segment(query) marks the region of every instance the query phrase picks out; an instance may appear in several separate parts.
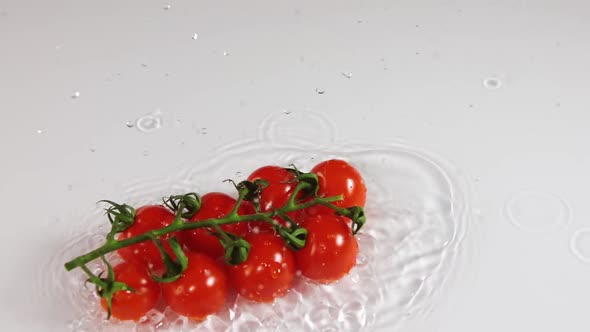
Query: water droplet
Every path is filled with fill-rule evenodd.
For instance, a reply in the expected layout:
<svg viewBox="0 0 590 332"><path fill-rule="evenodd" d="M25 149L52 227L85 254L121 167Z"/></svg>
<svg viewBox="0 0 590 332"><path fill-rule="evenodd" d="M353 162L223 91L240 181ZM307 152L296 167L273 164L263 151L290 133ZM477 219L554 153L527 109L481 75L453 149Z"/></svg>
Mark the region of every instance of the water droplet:
<svg viewBox="0 0 590 332"><path fill-rule="evenodd" d="M361 24L359 23L363 23L363 20L362 19L358 19L357 22L357 23Z"/></svg>
<svg viewBox="0 0 590 332"><path fill-rule="evenodd" d="M72 99L76 99L80 97L80 93L79 91L75 91L71 96Z"/></svg>
<svg viewBox="0 0 590 332"><path fill-rule="evenodd" d="M315 90L317 94L323 95L325 92L325 90L317 88Z"/></svg>
<svg viewBox="0 0 590 332"><path fill-rule="evenodd" d="M38 129L36 130L37 134L42 134L46 131L43 129Z"/></svg>
<svg viewBox="0 0 590 332"><path fill-rule="evenodd" d="M285 109L284 111L283 109L283 114L288 115L289 115L293 112L292 111Z"/></svg>
<svg viewBox="0 0 590 332"><path fill-rule="evenodd" d="M241 178L243 174L241 173L243 172L238 171L237 173L236 171L236 176L237 178Z"/></svg>
<svg viewBox="0 0 590 332"><path fill-rule="evenodd" d="M357 255L357 259L356 262L357 266L363 266L367 264L368 262L368 261L367 257L362 254L358 254L360 255Z"/></svg>
<svg viewBox="0 0 590 332"><path fill-rule="evenodd" d="M141 63L141 65L140 63L141 67L146 68L149 66L145 63Z"/></svg>
<svg viewBox="0 0 590 332"><path fill-rule="evenodd" d="M223 56L228 56L229 54L229 52L227 51L223 51Z"/></svg>
<svg viewBox="0 0 590 332"><path fill-rule="evenodd" d="M496 89L501 87L501 81L495 78L488 78L483 81L484 88L485 87L489 89Z"/></svg>
<svg viewBox="0 0 590 332"><path fill-rule="evenodd" d="M165 5L163 8L164 10L168 10L171 9L171 5L169 4Z"/></svg>
<svg viewBox="0 0 590 332"><path fill-rule="evenodd" d="M130 128L134 127L134 123L133 123L129 121L127 121L125 125L126 125L126 127Z"/></svg>
<svg viewBox="0 0 590 332"><path fill-rule="evenodd" d="M574 233L571 239L570 244L570 248L575 257L586 264L590 264L590 227L586 227L578 230Z"/></svg>
<svg viewBox="0 0 590 332"><path fill-rule="evenodd" d="M208 131L207 133L207 129L206 127L202 127L201 129L200 127L199 133L202 135L207 135Z"/></svg>
<svg viewBox="0 0 590 332"><path fill-rule="evenodd" d="M535 232L540 232L554 230L569 222L570 216L570 209L564 200L554 194L534 191L522 191L512 196L506 206L506 213L510 221L516 226L524 231Z"/></svg>
<svg viewBox="0 0 590 332"><path fill-rule="evenodd" d="M142 153L143 156L145 157L149 156L149 151L148 150L144 150Z"/></svg>
<svg viewBox="0 0 590 332"><path fill-rule="evenodd" d="M198 33L195 32L192 37L193 40L197 40L198 38Z"/></svg>
<svg viewBox="0 0 590 332"><path fill-rule="evenodd" d="M153 115L151 114L140 117L136 122L137 129L143 132L153 132L157 130L161 127L161 119L157 116L158 112L157 112Z"/></svg>
<svg viewBox="0 0 590 332"><path fill-rule="evenodd" d="M96 150L95 148L90 148L90 152L94 153Z"/></svg>
<svg viewBox="0 0 590 332"><path fill-rule="evenodd" d="M352 78L352 73L350 72L344 72L340 73L343 74L341 75L348 79Z"/></svg>

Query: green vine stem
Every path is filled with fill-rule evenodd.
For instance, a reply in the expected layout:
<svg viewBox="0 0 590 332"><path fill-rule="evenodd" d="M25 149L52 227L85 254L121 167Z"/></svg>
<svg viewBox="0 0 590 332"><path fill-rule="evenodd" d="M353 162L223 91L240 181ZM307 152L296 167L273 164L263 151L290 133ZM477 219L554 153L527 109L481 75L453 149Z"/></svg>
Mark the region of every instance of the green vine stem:
<svg viewBox="0 0 590 332"><path fill-rule="evenodd" d="M326 205L342 199L342 195L324 198L320 197L316 197L311 200L304 203L295 203L294 200L289 200L283 207L264 213L257 213L246 215L237 215L237 209L228 215L224 217L216 219L209 219L196 223L175 223L163 228L154 230L129 238L122 240L117 240L113 238L107 239L106 243L100 247L87 253L68 261L64 266L67 271L83 266L87 263L116 250L135 244L178 231L194 229L205 227L211 227L242 222L268 220L278 215L283 215L293 211L304 209L319 204ZM296 187L296 191L302 190L307 184L301 183ZM238 199L239 203L244 199L243 190ZM341 212L339 207L336 212Z"/></svg>

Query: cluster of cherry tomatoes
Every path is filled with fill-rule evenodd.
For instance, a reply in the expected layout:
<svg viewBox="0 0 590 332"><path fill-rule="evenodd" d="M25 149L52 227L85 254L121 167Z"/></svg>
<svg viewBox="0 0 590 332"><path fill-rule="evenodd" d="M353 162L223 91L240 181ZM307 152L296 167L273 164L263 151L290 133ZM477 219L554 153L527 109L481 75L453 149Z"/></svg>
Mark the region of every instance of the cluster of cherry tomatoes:
<svg viewBox="0 0 590 332"><path fill-rule="evenodd" d="M150 275L155 271L163 271L164 263L159 249L150 241L142 242L117 250L123 262L112 268L117 281L127 284L132 290L115 292L112 298L111 309L112 316L122 320L138 320L157 305L162 297L167 305L177 313L195 320L202 320L218 311L224 305L229 289L234 289L241 296L256 302L270 302L286 293L292 285L295 278L299 275L321 283L334 282L346 275L356 263L358 244L351 231L350 219L337 215L332 208L320 205L314 205L301 210L290 212L288 218L307 230L307 239L304 247L298 250L290 249L269 223L252 221L221 225L221 230L241 237L251 245L247 260L234 266L223 262L224 249L212 230L202 227L162 236L163 241L175 235L188 259L188 267L174 282L158 283ZM366 188L360 173L346 161L332 159L319 163L310 171L318 176L319 183L317 196L326 197L342 195L343 199L332 203L342 209L354 206L364 207L366 198ZM249 181L264 179L269 184L259 193L260 213L280 208L287 203L297 184L297 172L277 166L265 166L256 170L248 177ZM117 236L119 240L128 239L146 232L168 226L175 220L175 214L163 205L151 205L138 208L132 225ZM185 222L198 222L213 218L221 218L229 214L236 204L236 199L224 193L212 192L201 196L201 206L197 213ZM248 215L256 212L251 202L245 201L238 208L239 215ZM102 306L107 310L107 303L103 297ZM275 217L279 223L286 223L279 217Z"/></svg>

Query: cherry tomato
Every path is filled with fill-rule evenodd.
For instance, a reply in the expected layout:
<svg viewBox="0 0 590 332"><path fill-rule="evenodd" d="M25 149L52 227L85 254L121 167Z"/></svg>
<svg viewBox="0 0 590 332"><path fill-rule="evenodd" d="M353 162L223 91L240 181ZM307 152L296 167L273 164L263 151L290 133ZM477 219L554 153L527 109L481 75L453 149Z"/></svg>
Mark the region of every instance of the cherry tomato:
<svg viewBox="0 0 590 332"><path fill-rule="evenodd" d="M111 312L112 316L121 320L138 320L150 310L154 308L159 299L161 291L160 286L157 282L153 281L145 267L132 263L125 262L118 265L113 268L116 280L125 283L135 291L119 291L114 293L112 301ZM101 303L102 307L107 311L107 304L106 299L102 298Z"/></svg>
<svg viewBox="0 0 590 332"><path fill-rule="evenodd" d="M215 313L221 309L225 302L228 291L227 277L223 267L206 254L198 253L186 253L189 261L187 268L180 277L174 282L162 284L163 295L170 308L179 314L195 320L203 320L209 315Z"/></svg>
<svg viewBox="0 0 590 332"><path fill-rule="evenodd" d="M224 255L224 250L217 237L209 233L209 229L204 228L182 231L179 237L180 243L184 245L190 250L196 252L202 252L207 254L214 258L217 258ZM236 200L227 194L216 192L204 194L201 198L201 209L189 220L192 222L197 222L213 218L222 218L229 214L232 210L236 203ZM241 236L245 235L248 231L248 227L247 223L236 223L234 224L228 224L220 226L224 231ZM247 209L242 205L238 210L239 215L243 215L248 213Z"/></svg>
<svg viewBox="0 0 590 332"><path fill-rule="evenodd" d="M136 210L136 214L134 222L127 230L119 234L118 240L122 240L142 234L148 231L162 228L171 224L175 220L175 215L164 206L156 205L152 205L142 207ZM151 241L145 241L130 246L119 249L118 252L123 259L128 262L138 262L155 270L161 270L164 266L160 251ZM168 253L173 254L166 240L173 236L173 232L161 237L168 252Z"/></svg>
<svg viewBox="0 0 590 332"><path fill-rule="evenodd" d="M247 178L250 182L258 179L262 179L268 181L268 186L263 189L260 194L260 206L261 212L267 212L273 209L279 208L287 203L292 193L297 185L296 176L293 172L280 166L268 165L257 169ZM268 223L260 222L250 223L251 228L258 227L260 231L265 232L273 229ZM296 211L287 215L296 222L299 218L299 212ZM274 219L285 226L287 222L278 216Z"/></svg>
<svg viewBox="0 0 590 332"><path fill-rule="evenodd" d="M323 197L327 197L343 195L343 200L332 203L339 207L345 208L355 206L364 207L366 200L366 195L367 189L360 173L351 165L347 162L342 160L332 159L318 164L310 171L318 176L319 182L318 196ZM332 209L319 205L305 209L306 215L331 214L335 213Z"/></svg>
<svg viewBox="0 0 590 332"><path fill-rule="evenodd" d="M285 245L283 240L270 233L248 234L245 239L250 243L251 249L246 261L240 264L229 267L229 278L231 283L241 296L256 302L271 302L277 297L284 295L291 287L295 273L295 261L292 253Z"/></svg>
<svg viewBox="0 0 590 332"><path fill-rule="evenodd" d="M346 223L344 217L340 217L333 214L323 215L309 216L302 222L301 226L307 229L308 233L306 244L303 248L295 252L295 256L298 267L303 275L313 280L323 283L329 283L340 279L350 271L356 264L356 260L358 252L358 244L349 227Z"/></svg>

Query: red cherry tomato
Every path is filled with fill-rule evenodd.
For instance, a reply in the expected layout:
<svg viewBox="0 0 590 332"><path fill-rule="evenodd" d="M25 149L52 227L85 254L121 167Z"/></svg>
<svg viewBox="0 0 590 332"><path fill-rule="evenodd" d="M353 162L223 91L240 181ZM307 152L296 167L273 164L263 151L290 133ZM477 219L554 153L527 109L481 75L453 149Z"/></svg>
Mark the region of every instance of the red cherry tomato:
<svg viewBox="0 0 590 332"><path fill-rule="evenodd" d="M180 243L184 245L190 250L196 252L202 252L208 254L213 258L217 258L223 256L225 252L217 237L209 233L209 229L204 228L182 231L179 237ZM201 198L201 208L190 220L190 222L197 222L213 218L222 218L229 214L232 210L236 203L236 200L227 194L216 192L204 194ZM220 226L224 231L241 236L245 235L248 231L248 227L247 223L236 223L234 224L228 224ZM248 213L245 207L241 206L238 210L239 215L243 215Z"/></svg>
<svg viewBox="0 0 590 332"><path fill-rule="evenodd" d="M162 284L163 295L170 308L179 314L195 320L204 320L208 315L213 314L220 310L225 302L228 290L227 277L223 268L215 261L210 257L205 254L199 253L186 253L189 261L187 268L177 281Z"/></svg>
<svg viewBox="0 0 590 332"><path fill-rule="evenodd" d="M260 179L268 181L268 186L263 189L260 194L260 206L261 212L267 212L273 209L279 208L287 203L292 193L297 185L296 176L293 172L285 168L278 166L269 165L256 169L248 178L249 181ZM249 223L252 229L257 226L261 232L266 232L273 229L268 223L260 222ZM299 212L296 211L288 214L290 218L297 222L299 219ZM274 219L285 226L287 222L278 216Z"/></svg>
<svg viewBox="0 0 590 332"><path fill-rule="evenodd" d="M171 224L175 220L175 215L164 206L156 205L152 205L142 207L136 210L136 214L134 222L127 230L119 234L118 239L122 240L142 234L148 231L162 228ZM118 252L123 259L128 262L137 262L156 270L161 270L164 266L160 251L151 241L145 241L130 246L119 249ZM169 254L173 254L166 240L173 236L173 232L161 237Z"/></svg>
<svg viewBox="0 0 590 332"><path fill-rule="evenodd" d="M113 268L116 280L125 283L135 291L119 291L114 293L112 301L111 312L112 316L121 320L138 320L150 310L154 308L159 299L161 291L159 284L152 280L145 267L132 263L125 262L118 265ZM107 304L106 299L101 298L101 306L107 311Z"/></svg>
<svg viewBox="0 0 590 332"><path fill-rule="evenodd" d="M356 265L356 260L358 252L358 244L349 227L345 222L345 218L332 214L328 215L323 215L309 216L302 222L301 226L307 229L308 233L306 244L303 248L295 252L295 256L298 267L303 275L313 280L323 283L329 283L340 279L350 271L352 267Z"/></svg>
<svg viewBox="0 0 590 332"><path fill-rule="evenodd" d="M310 171L318 176L319 184L318 196L323 197L327 197L343 195L343 200L332 203L339 207L345 208L355 206L365 207L367 189L359 171L347 162L342 160L332 159L318 164ZM331 214L335 212L331 209L325 206L318 205L305 209L306 215Z"/></svg>
<svg viewBox="0 0 590 332"><path fill-rule="evenodd" d="M263 233L259 234L248 234L245 239L250 243L251 249L246 261L238 265L229 267L229 278L231 283L241 296L256 302L271 302L277 297L284 295L291 287L294 278L295 270L295 261L292 253L285 245L283 240L270 233Z"/></svg>

